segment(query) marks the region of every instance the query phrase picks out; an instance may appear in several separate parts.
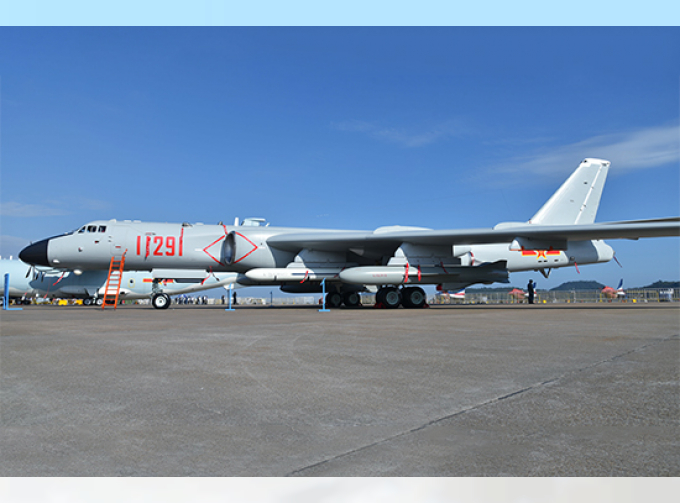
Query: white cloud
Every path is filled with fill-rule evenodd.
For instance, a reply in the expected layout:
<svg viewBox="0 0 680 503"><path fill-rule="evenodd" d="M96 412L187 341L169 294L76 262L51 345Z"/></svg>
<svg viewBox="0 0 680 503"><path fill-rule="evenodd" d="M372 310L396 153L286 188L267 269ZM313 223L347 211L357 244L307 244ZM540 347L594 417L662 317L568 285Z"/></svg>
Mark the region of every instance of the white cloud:
<svg viewBox="0 0 680 503"><path fill-rule="evenodd" d="M612 169L618 171L647 169L680 162L680 127L676 124L650 128L622 133L616 133L600 135L570 144L557 147L543 147L528 155L508 162L496 167L494 171L525 173L541 175L561 175L574 169L582 159L589 157L603 158L612 162Z"/></svg>
<svg viewBox="0 0 680 503"><path fill-rule="evenodd" d="M6 217L36 217L61 216L73 214L76 210L87 211L104 211L110 209L111 205L110 202L80 197L73 197L68 200L62 200L46 201L46 204L26 204L13 201L0 203L0 215Z"/></svg>
<svg viewBox="0 0 680 503"><path fill-rule="evenodd" d="M361 133L373 138L390 143L394 143L408 148L419 147L434 143L445 138L457 136L465 132L464 128L452 121L420 129L414 128L403 128L387 127L374 123L355 120L351 120L331 124L334 128L341 131Z"/></svg>
<svg viewBox="0 0 680 503"><path fill-rule="evenodd" d="M57 216L61 216L70 214L73 212L60 208L37 204L24 204L16 202L4 202L0 204L0 215L7 217L34 217Z"/></svg>

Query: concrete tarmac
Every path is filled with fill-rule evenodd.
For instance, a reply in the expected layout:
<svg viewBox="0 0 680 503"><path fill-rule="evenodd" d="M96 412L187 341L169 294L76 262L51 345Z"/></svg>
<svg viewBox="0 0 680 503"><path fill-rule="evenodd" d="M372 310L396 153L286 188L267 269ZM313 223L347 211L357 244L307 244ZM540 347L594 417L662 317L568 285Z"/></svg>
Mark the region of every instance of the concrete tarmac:
<svg viewBox="0 0 680 503"><path fill-rule="evenodd" d="M342 309L320 314L315 307L238 307L231 313L218 306L176 306L164 312L145 306L123 306L116 310L74 306L28 306L22 311L1 312L0 381L1 403L0 476L674 476L680 476L680 308L674 304L595 304L515 306L436 306L426 310Z"/></svg>

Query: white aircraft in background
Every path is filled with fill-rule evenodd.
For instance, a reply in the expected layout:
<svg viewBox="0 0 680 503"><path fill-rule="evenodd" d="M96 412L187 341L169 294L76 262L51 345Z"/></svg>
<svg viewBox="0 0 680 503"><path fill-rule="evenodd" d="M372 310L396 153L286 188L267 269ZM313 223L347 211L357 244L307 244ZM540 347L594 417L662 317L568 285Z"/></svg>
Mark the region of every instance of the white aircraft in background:
<svg viewBox="0 0 680 503"><path fill-rule="evenodd" d="M594 223L610 162L598 159L585 159L561 187L529 221L501 223L490 229L437 230L402 226L382 227L372 231L331 230L271 227L256 218L235 226L127 221L94 221L73 232L39 241L21 251L20 258L29 263L49 267L64 267L80 271L108 268L112 256L126 256L125 269L152 271L155 277L172 279L174 270L195 269L210 272L239 272L237 283L244 285L279 285L283 291L295 293L328 292L326 300L330 307L359 305L359 293L368 286L379 287L375 300L387 308L425 306L426 296L420 285L441 284L443 290L459 290L475 283L508 283L509 272L535 270L547 277L553 268L608 262L614 257L614 250L601 239L632 239L680 235L680 218Z"/></svg>
<svg viewBox="0 0 680 503"><path fill-rule="evenodd" d="M445 296L445 298L457 300L465 300L465 288L456 291L456 290L451 291L443 289L443 285L438 285L436 289L440 294Z"/></svg>
<svg viewBox="0 0 680 503"><path fill-rule="evenodd" d="M513 288L509 293L508 291L508 295L518 301L522 301L527 298L529 294L522 289L518 288Z"/></svg>
<svg viewBox="0 0 680 503"><path fill-rule="evenodd" d="M0 259L0 287L4 299L4 276L9 272L10 278L8 297L25 300L40 298L83 299L85 305L95 304L101 305L108 274L108 270L90 270L77 274L73 272L47 268L33 267L19 260ZM194 270L185 272L185 278L164 281L153 277L150 272L125 271L123 275L119 300L149 299L156 295L164 295L163 302L151 302L157 308L166 308L170 305L169 296L192 293L220 287L227 289L241 286L235 284L237 273L220 273L208 274L204 271Z"/></svg>
<svg viewBox="0 0 680 503"><path fill-rule="evenodd" d="M616 289L609 286L605 286L601 291L601 293L610 299L619 298L626 298L626 293L622 287L623 279L621 279Z"/></svg>

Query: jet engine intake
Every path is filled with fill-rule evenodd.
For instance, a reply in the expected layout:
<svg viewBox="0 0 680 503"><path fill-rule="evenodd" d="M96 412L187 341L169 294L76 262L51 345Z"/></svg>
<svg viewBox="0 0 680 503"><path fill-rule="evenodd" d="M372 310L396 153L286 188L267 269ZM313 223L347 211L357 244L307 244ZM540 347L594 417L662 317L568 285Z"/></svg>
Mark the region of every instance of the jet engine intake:
<svg viewBox="0 0 680 503"><path fill-rule="evenodd" d="M221 257L221 263L226 266L231 270L238 271L245 271L255 268L271 268L283 266L291 261L294 255L292 253L274 249L268 246L266 240L269 236L265 233L248 233L236 231L231 231L227 235L222 244Z"/></svg>
<svg viewBox="0 0 680 503"><path fill-rule="evenodd" d="M236 250L236 243L235 234L232 230L226 237L222 246L221 259L222 264L227 265L232 265L234 262Z"/></svg>
<svg viewBox="0 0 680 503"><path fill-rule="evenodd" d="M231 231L226 237L222 246L222 264L230 266L245 262L249 257L257 251L259 247L256 243L258 240L253 237L249 238L239 232ZM266 266L264 263L262 266Z"/></svg>

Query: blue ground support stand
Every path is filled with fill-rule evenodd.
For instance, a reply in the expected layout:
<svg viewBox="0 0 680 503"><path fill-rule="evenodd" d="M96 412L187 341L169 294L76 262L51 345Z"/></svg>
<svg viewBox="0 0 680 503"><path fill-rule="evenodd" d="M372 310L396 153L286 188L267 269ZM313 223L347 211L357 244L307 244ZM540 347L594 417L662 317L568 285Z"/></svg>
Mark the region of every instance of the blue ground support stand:
<svg viewBox="0 0 680 503"><path fill-rule="evenodd" d="M323 301L323 305L322 309L319 310L319 312L330 312L330 310L326 308L326 301L325 282L325 278L321 281L322 291L323 298L322 296Z"/></svg>
<svg viewBox="0 0 680 503"><path fill-rule="evenodd" d="M8 272L4 276L4 295L3 310L22 310L22 308L12 308L8 307L9 305L9 288L10 282L9 280L10 276Z"/></svg>
<svg viewBox="0 0 680 503"><path fill-rule="evenodd" d="M228 308L225 309L225 311L235 311L235 310L232 306L232 298L233 284L232 282L229 286L228 295L229 300L228 304Z"/></svg>

